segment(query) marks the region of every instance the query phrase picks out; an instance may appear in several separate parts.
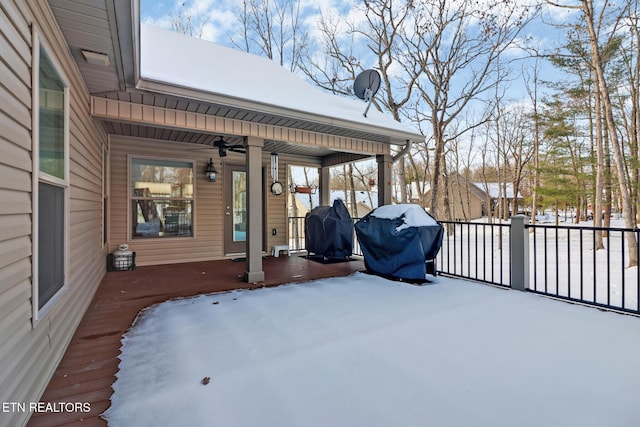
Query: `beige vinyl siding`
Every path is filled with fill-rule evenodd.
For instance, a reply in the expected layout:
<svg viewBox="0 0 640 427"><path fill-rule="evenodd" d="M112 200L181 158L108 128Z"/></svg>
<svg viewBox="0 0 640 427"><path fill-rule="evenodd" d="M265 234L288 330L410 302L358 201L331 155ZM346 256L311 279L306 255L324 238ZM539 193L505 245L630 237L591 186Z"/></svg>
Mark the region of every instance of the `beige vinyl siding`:
<svg viewBox="0 0 640 427"><path fill-rule="evenodd" d="M125 137L111 136L110 162L111 168L111 187L110 199L111 207L109 240L113 251L120 243L129 243L129 249L136 252L136 265L153 265L219 259L224 258L223 241L223 179L222 168L217 150L212 150L205 147L199 148L191 144L172 143ZM140 238L132 239L130 225L129 171L128 171L130 156L194 162L194 237ZM219 173L219 177L216 183L207 182L204 171L211 156ZM229 152L228 160L237 163L244 161L244 157Z"/></svg>
<svg viewBox="0 0 640 427"><path fill-rule="evenodd" d="M226 258L224 251L224 228L223 193L225 186L223 170L226 164L243 164L245 156L230 151L222 164L217 151L198 147L193 144L173 143L120 136L111 136L111 187L110 199L111 207L109 240L112 252L120 243L126 243L132 251L136 251L136 265L152 265L211 260ZM128 180L129 175L128 164L130 157L147 157L165 159L186 160L195 162L194 237L132 239L129 223L131 216ZM269 254L274 244L284 244L288 241L287 230L287 198L286 193L276 196L270 192L271 178L268 170L270 163L269 153L265 153L262 161L266 177L264 190L266 209L264 250ZM211 183L205 179L204 170L211 156L219 173L217 182ZM280 156L279 181L287 186L287 156ZM277 231L277 236L272 236L271 231L274 227Z"/></svg>
<svg viewBox="0 0 640 427"><path fill-rule="evenodd" d="M90 98L46 3L22 0L8 0L0 3L0 98L4 100L0 105L0 231L0 367L0 402L36 402L43 392L105 272L106 248L102 248L102 193L101 148L107 138L102 126L89 115ZM32 41L31 24L36 29L49 54L61 68L70 86L69 155L70 197L67 288L48 313L37 322L33 323L32 292L32 193L32 88L31 83ZM29 413L2 413L0 426L20 426L26 423Z"/></svg>
<svg viewBox="0 0 640 427"><path fill-rule="evenodd" d="M277 245L288 244L288 222L287 205L288 199L287 194L287 169L286 156L279 156L278 181L282 183L285 188L284 192L280 195L273 195L270 190L272 182L270 172L270 157L265 158L265 167L267 168L266 197L266 212L267 214L265 236L266 234L266 243L265 248L267 253L271 255L271 249L273 245ZM272 228L277 230L276 236L272 236Z"/></svg>

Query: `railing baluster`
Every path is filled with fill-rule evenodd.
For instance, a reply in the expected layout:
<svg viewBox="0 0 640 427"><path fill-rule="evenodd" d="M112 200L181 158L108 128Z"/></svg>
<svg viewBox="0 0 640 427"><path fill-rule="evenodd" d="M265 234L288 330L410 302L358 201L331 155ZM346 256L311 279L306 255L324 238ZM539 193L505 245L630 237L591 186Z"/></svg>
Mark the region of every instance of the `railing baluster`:
<svg viewBox="0 0 640 427"><path fill-rule="evenodd" d="M487 226L484 223L482 228L483 230L483 259L485 260L487 259L486 254L487 247L486 230ZM486 280L487 278L486 266L486 262L484 262L483 265L483 279ZM640 288L640 280L639 282L639 290Z"/></svg>
<svg viewBox="0 0 640 427"><path fill-rule="evenodd" d="M637 260L638 265L636 267L636 310L640 313L640 260ZM636 253L640 258L640 232L635 231L636 243Z"/></svg>
<svg viewBox="0 0 640 427"><path fill-rule="evenodd" d="M567 286L568 288L567 293L569 298L571 298L571 257L570 236L570 229L567 229L567 266L568 264L567 273Z"/></svg>
<svg viewBox="0 0 640 427"><path fill-rule="evenodd" d="M555 291L556 295L560 296L559 287L559 264L556 260L555 266L555 270L556 286ZM559 254L558 233L558 227L556 227L554 231L555 231L555 259L558 260L559 258Z"/></svg>
<svg viewBox="0 0 640 427"><path fill-rule="evenodd" d="M538 264L537 255L537 229L534 227L532 228L533 232L533 255L534 259L533 264L534 279L534 283L533 286L534 290L537 290L537 262Z"/></svg>
<svg viewBox="0 0 640 427"><path fill-rule="evenodd" d="M495 279L494 272L494 266L493 257L495 256L494 241L493 234L494 236L494 224L492 223L490 228L491 234L491 252L492 256L491 267L491 281L494 282L494 277Z"/></svg>
<svg viewBox="0 0 640 427"><path fill-rule="evenodd" d="M547 231L547 227L545 227L544 230L544 278L545 276L544 285L544 292L548 294L548 270L547 265L548 267L547 252L548 254L547 247L547 241L548 243L547 235L548 237Z"/></svg>
<svg viewBox="0 0 640 427"><path fill-rule="evenodd" d="M500 281L502 284L503 280L503 267L504 263L503 254L503 246L502 225L502 219L500 219L500 222L498 226L499 238L500 263Z"/></svg>
<svg viewBox="0 0 640 427"><path fill-rule="evenodd" d="M610 281L610 266L611 258L610 260L611 250L611 234L610 230L607 234L607 305L611 304L610 303L611 284Z"/></svg>
<svg viewBox="0 0 640 427"><path fill-rule="evenodd" d="M467 269L467 273L469 276L471 275L470 270L471 263L470 252L471 247L470 240L470 223L467 223Z"/></svg>
<svg viewBox="0 0 640 427"><path fill-rule="evenodd" d="M596 247L596 236L594 232L593 237L593 302L596 303L597 301L597 272L596 268L597 264Z"/></svg>
<svg viewBox="0 0 640 427"><path fill-rule="evenodd" d="M476 277L478 274L478 222L474 223L474 235L476 239L476 246L475 250L476 256L476 266L474 271L476 272Z"/></svg>
<svg viewBox="0 0 640 427"><path fill-rule="evenodd" d="M584 269L583 250L583 230L581 227L579 231L580 241L580 293L580 297L581 301L583 299L584 291L583 287L584 283L584 274L583 267Z"/></svg>
<svg viewBox="0 0 640 427"><path fill-rule="evenodd" d="M621 271L621 282L622 302L622 307L626 306L625 305L625 243L624 245L625 239L625 231L622 231L621 234L621 263L622 263L620 271Z"/></svg>

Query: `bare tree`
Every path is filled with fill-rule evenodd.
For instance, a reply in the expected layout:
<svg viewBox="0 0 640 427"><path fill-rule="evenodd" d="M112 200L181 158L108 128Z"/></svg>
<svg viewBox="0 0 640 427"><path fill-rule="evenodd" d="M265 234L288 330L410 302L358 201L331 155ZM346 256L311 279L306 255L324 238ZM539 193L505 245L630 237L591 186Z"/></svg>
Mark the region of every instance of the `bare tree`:
<svg viewBox="0 0 640 427"><path fill-rule="evenodd" d="M533 176L532 202L531 217L531 223L535 225L538 206L538 194L537 189L539 186L539 169L540 165L539 161L540 147L540 119L538 106L539 94L539 87L540 81L539 76L540 66L537 59L530 69L530 73L525 68L524 73L525 79L525 85L531 102L532 110L531 114L533 123ZM531 233L535 232L535 228L530 228Z"/></svg>
<svg viewBox="0 0 640 427"><path fill-rule="evenodd" d="M204 34L204 30L205 26L208 22L208 20L195 10L194 6L187 4L190 2L182 2L180 5L175 7L169 14L169 24L172 31L188 35L193 37L202 38Z"/></svg>
<svg viewBox="0 0 640 427"><path fill-rule="evenodd" d="M593 0L581 0L573 2L557 3L553 1L546 0L548 4L558 7L563 7L578 10L585 19L585 30L588 34L591 50L591 62L602 107L607 130L607 136L610 142L618 175L619 188L622 205L622 212L626 227L635 229L635 223L632 213L631 200L628 181L624 163L623 152L618 133L611 96L611 91L605 75L602 54L607 47L607 42L602 48L601 43L603 37L605 18L613 17L612 21L607 20L607 28L610 36L607 41L612 41L611 35L615 34L617 28L630 5L628 1L622 8L617 5L605 0L599 12L596 11ZM629 255L629 266L636 266L638 262L638 255L635 233L626 233ZM599 211L594 214L599 216Z"/></svg>
<svg viewBox="0 0 640 427"><path fill-rule="evenodd" d="M418 9L413 1L373 0L365 0L361 11L365 19L360 23L344 22L340 19L323 16L320 23L323 36L323 52L329 61L320 62L311 58L305 72L318 86L331 89L335 92L346 94L351 93L350 85L359 72L367 68L375 68L381 75L381 92L373 102L378 109L389 111L395 120L400 121L404 118L403 110L412 100L412 96L416 82L423 72L423 64L417 63L407 64L403 62L411 58L405 54L411 46L421 44L420 35L416 26ZM400 192L400 201L405 202L407 198L404 159L400 158L398 164L397 179ZM361 52L356 48L357 43L366 47ZM425 49L430 47L422 44Z"/></svg>
<svg viewBox="0 0 640 427"><path fill-rule="evenodd" d="M301 14L303 3L295 0L243 0L238 12L239 20L242 26L242 33L231 40L233 47L271 59L294 72L300 67L303 58L306 54L308 39L306 32L302 28Z"/></svg>
<svg viewBox="0 0 640 427"><path fill-rule="evenodd" d="M419 35L407 41L406 64L420 64L425 71L416 84L421 103L425 104L421 119L430 121L435 145L433 161L431 212L436 214L440 201L439 192L443 191L441 183L444 154L448 143L470 130L461 128L454 134L448 130L464 111L471 107L500 82L505 79L507 70L500 67L499 58L514 42L527 22L534 16L533 10L516 1L493 0L482 2L435 0L414 1L415 8L421 11L415 25ZM476 121L471 127L480 126L488 117Z"/></svg>

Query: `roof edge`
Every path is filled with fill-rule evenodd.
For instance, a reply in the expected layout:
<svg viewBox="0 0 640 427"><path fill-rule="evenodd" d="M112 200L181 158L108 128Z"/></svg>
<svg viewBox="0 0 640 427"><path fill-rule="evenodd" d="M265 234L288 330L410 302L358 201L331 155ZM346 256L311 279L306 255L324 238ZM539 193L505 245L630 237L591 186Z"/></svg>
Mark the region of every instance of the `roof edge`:
<svg viewBox="0 0 640 427"><path fill-rule="evenodd" d="M259 102L212 93L145 78L139 77L136 85L137 89L161 94L181 97L206 102L211 102L234 108L238 108L296 120L310 121L336 127L365 133L378 134L388 136L390 140L387 144L396 145L405 145L409 139L414 142L424 141L424 136L418 133L409 132L371 124L359 123L347 120L341 120L334 117L324 116Z"/></svg>

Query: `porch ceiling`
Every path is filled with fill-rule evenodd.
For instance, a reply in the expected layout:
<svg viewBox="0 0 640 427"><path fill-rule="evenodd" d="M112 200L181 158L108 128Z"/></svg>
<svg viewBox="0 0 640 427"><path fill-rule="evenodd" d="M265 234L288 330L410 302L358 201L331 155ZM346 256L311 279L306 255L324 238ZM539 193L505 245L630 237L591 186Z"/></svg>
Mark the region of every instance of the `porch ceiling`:
<svg viewBox="0 0 640 427"><path fill-rule="evenodd" d="M127 136L139 138L152 139L158 141L176 142L193 144L192 150L205 150L213 147L213 142L219 137L217 135L159 127L147 126L111 121L104 121L105 127L108 133L115 135ZM317 162L341 152L325 147L301 145L271 140L265 140L263 152L276 152L281 155L287 155L309 159L313 158ZM243 144L243 138L231 135L224 135L225 140L232 144ZM370 156L348 153L344 160L354 160L363 159Z"/></svg>

